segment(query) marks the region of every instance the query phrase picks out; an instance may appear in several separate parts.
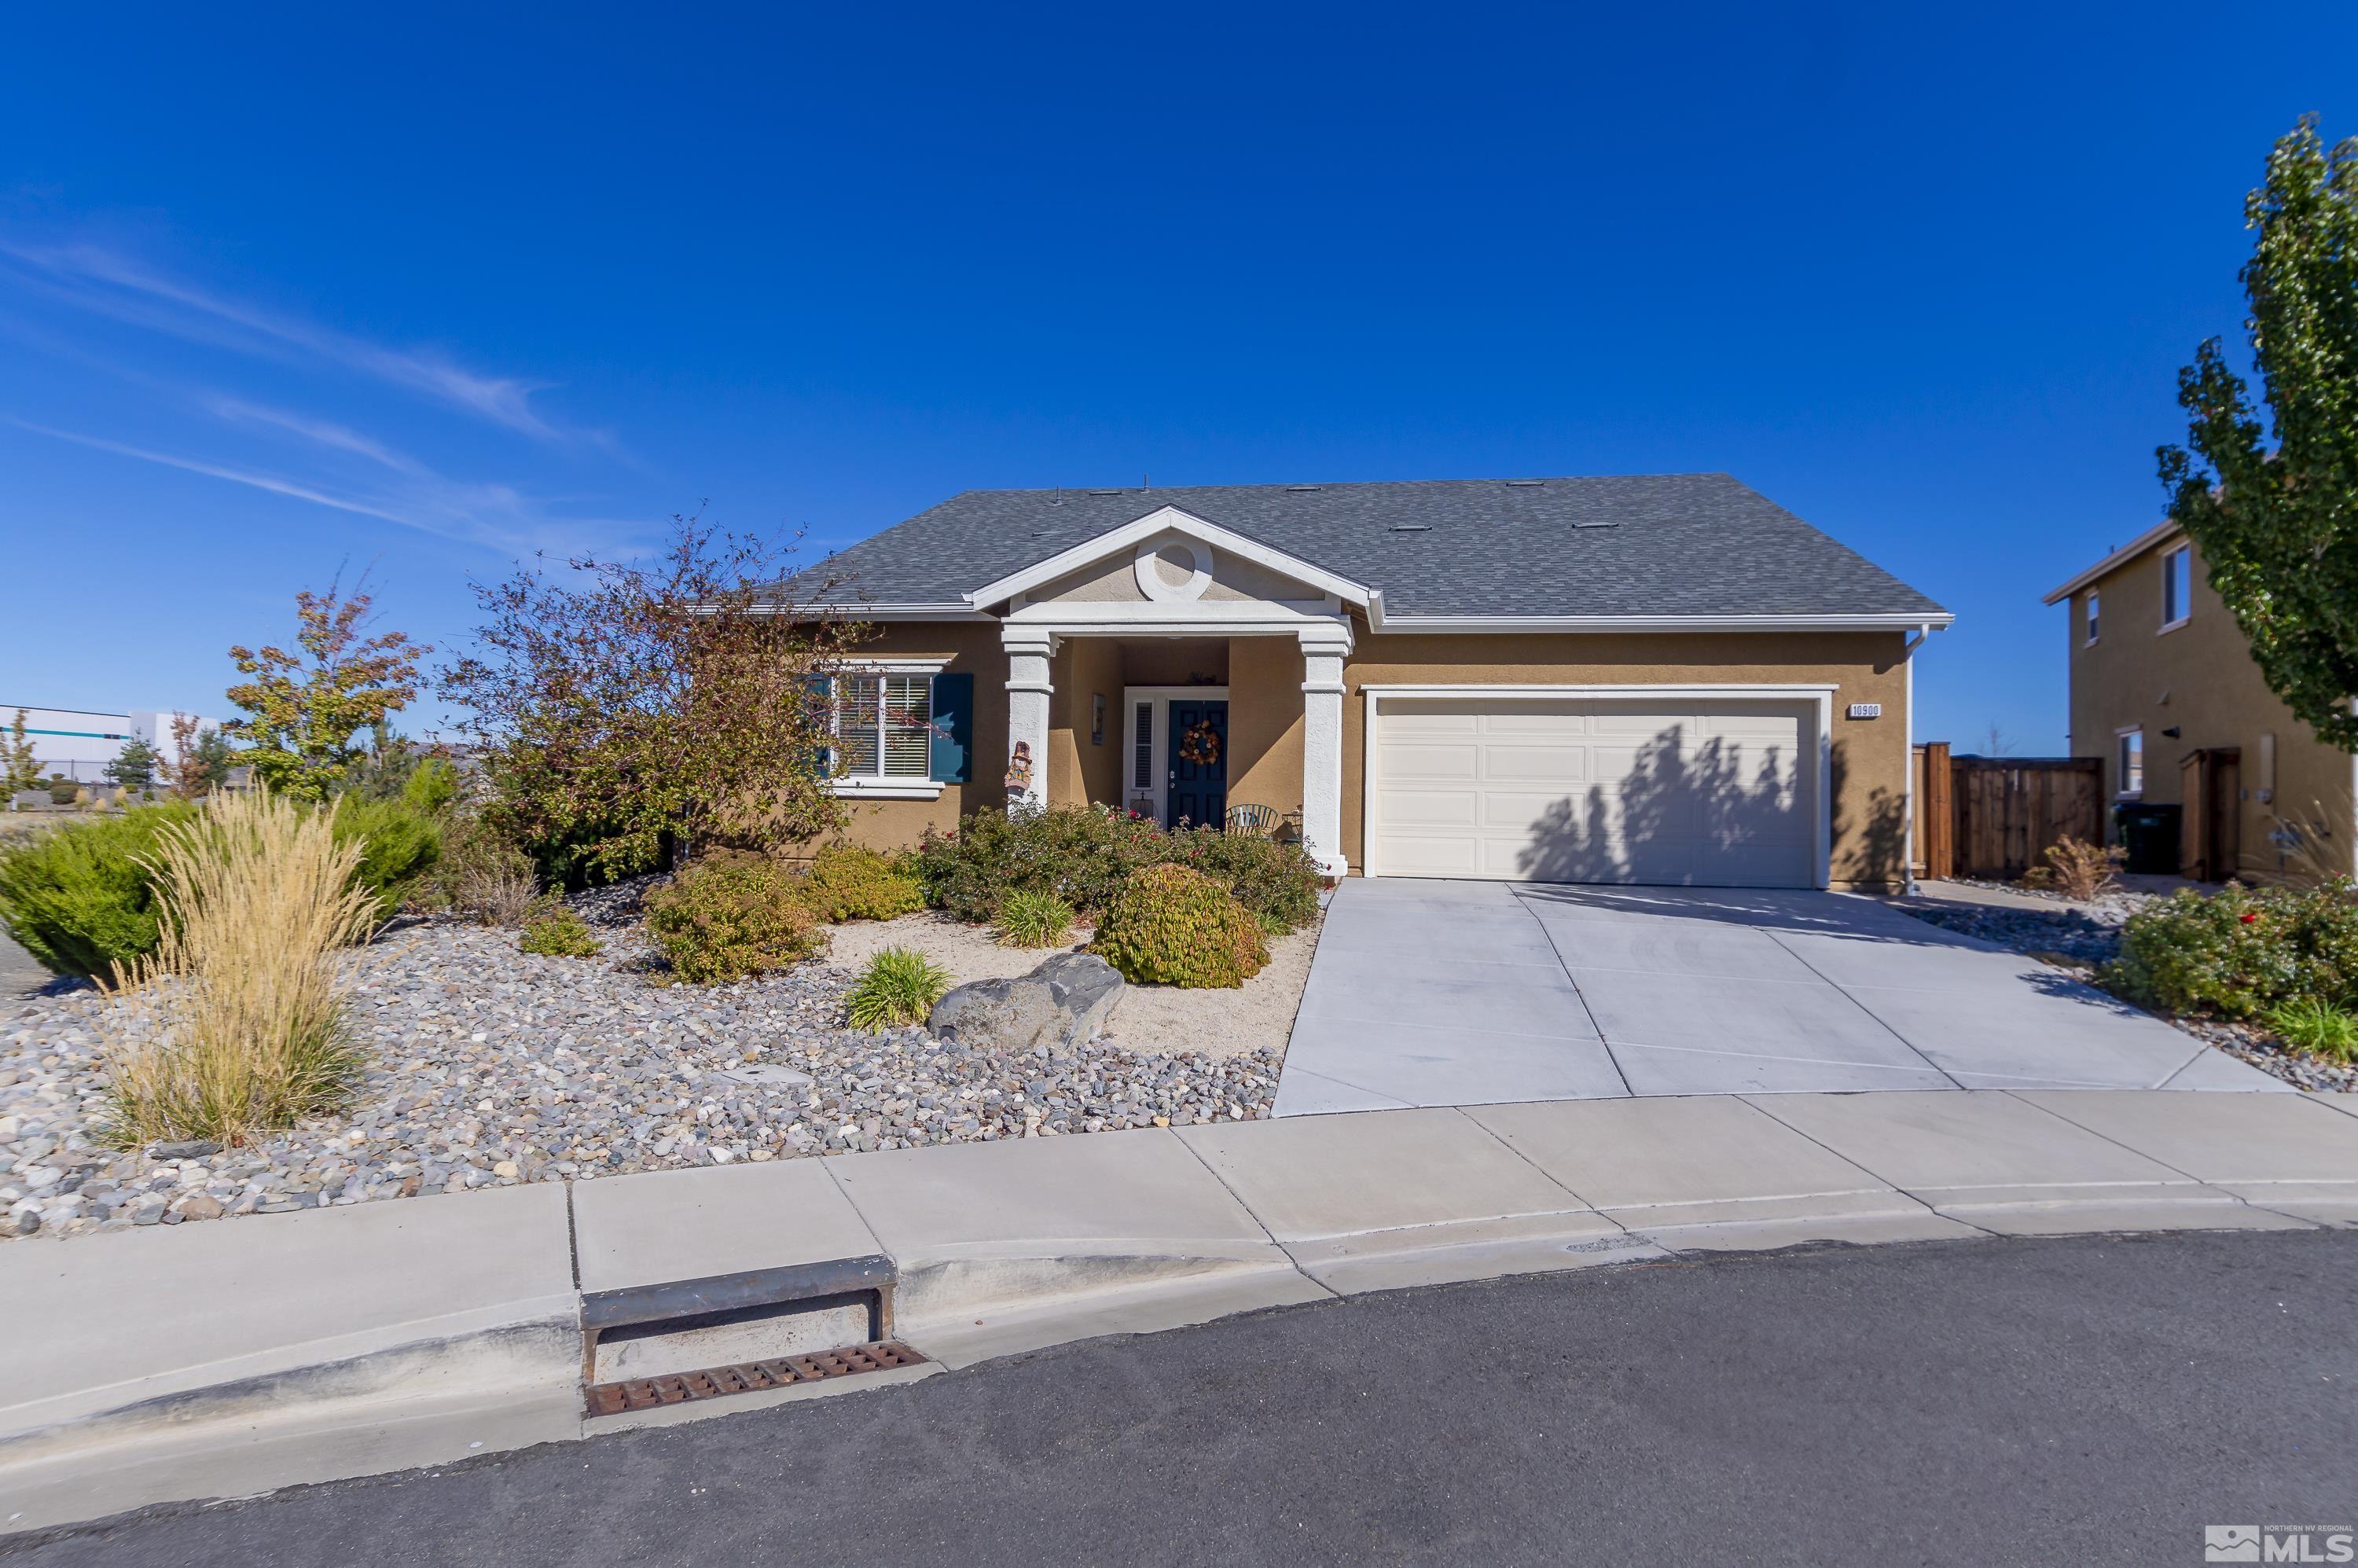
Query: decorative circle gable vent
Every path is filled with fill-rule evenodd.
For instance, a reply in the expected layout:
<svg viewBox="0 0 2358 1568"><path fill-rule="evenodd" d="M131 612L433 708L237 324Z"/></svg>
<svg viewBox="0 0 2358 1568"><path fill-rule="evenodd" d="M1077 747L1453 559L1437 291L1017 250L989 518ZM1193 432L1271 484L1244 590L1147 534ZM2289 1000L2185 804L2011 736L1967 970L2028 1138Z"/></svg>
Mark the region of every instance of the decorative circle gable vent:
<svg viewBox="0 0 2358 1568"><path fill-rule="evenodd" d="M1166 535L1141 545L1135 557L1134 573L1140 589L1149 600L1160 602L1191 601L1202 598L1211 577L1212 555L1209 546L1174 535Z"/></svg>

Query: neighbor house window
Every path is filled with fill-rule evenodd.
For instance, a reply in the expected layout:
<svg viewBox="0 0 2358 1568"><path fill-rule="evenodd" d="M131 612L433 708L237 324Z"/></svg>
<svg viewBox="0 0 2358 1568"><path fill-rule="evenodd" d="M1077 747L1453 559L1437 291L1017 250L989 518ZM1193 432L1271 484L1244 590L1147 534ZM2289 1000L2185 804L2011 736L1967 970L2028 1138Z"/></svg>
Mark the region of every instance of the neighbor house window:
<svg viewBox="0 0 2358 1568"><path fill-rule="evenodd" d="M2100 616L2100 595L2096 590L2090 590L2085 599L2085 641L2089 645L2098 642Z"/></svg>
<svg viewBox="0 0 2358 1568"><path fill-rule="evenodd" d="M2124 796L2140 795L2142 792L2144 768L2141 730L2133 729L2120 731L2117 741L2117 793Z"/></svg>
<svg viewBox="0 0 2358 1568"><path fill-rule="evenodd" d="M2190 554L2188 547L2181 546L2166 552L2162 557L2162 629L2167 630L2188 620L2190 602Z"/></svg>

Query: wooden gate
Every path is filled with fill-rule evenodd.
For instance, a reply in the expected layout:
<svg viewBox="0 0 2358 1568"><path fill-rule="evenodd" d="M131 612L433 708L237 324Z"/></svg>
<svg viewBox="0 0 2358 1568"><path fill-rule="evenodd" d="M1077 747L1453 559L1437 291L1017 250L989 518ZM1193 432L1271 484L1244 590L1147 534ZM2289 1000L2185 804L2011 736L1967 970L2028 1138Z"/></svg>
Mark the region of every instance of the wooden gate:
<svg viewBox="0 0 2358 1568"><path fill-rule="evenodd" d="M2189 753L2181 762L2181 797L2180 875L2201 881L2223 881L2235 874L2240 865L2240 748L2206 748Z"/></svg>
<svg viewBox="0 0 2358 1568"><path fill-rule="evenodd" d="M2088 758L2059 759L1995 758L1951 754L1945 742L1917 747L1917 875L1930 879L1958 875L2012 880L2042 862L2045 849L2068 835L2093 844L2104 841L2101 761Z"/></svg>

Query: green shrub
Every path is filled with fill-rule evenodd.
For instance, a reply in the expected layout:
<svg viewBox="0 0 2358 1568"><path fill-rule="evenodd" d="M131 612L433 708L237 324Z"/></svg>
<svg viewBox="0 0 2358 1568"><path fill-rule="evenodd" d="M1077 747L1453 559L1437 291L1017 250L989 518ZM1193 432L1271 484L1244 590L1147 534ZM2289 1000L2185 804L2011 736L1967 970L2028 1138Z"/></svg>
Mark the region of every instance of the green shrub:
<svg viewBox="0 0 2358 1568"><path fill-rule="evenodd" d="M924 1022L951 985L949 974L921 953L906 947L888 946L873 956L863 968L848 997L848 1020L857 1029L878 1031Z"/></svg>
<svg viewBox="0 0 2358 1568"><path fill-rule="evenodd" d="M2307 1000L2343 1008L2358 1006L2358 891L2346 878L2315 890L2249 890L2233 882L2213 896L2185 889L2134 915L2124 925L2120 956L2101 973L2104 984L2133 1001L2175 1012L2212 1011L2235 1018L2252 1017L2279 1004Z"/></svg>
<svg viewBox="0 0 2358 1568"><path fill-rule="evenodd" d="M1107 909L1090 947L1131 982L1188 988L1236 988L1267 964L1268 953L1259 923L1215 878L1183 865L1156 865L1131 873Z"/></svg>
<svg viewBox="0 0 2358 1568"><path fill-rule="evenodd" d="M1214 827L1183 831L1170 836L1173 860L1204 871L1225 882L1240 903L1262 921L1263 928L1276 935L1309 925L1317 918L1323 877L1316 862L1300 846L1261 837L1226 833Z"/></svg>
<svg viewBox="0 0 2358 1568"><path fill-rule="evenodd" d="M94 979L154 950L158 939L158 906L149 865L157 861L159 830L195 816L198 808L185 802L135 807L119 816L78 821L0 850L0 921L36 958L54 973Z"/></svg>
<svg viewBox="0 0 2358 1568"><path fill-rule="evenodd" d="M871 849L838 842L821 849L809 865L801 883L800 895L819 918L832 923L856 919L888 920L923 909L927 903L924 887L913 871L900 861Z"/></svg>
<svg viewBox="0 0 2358 1568"><path fill-rule="evenodd" d="M2278 1004L2266 1014L2266 1023L2285 1042L2305 1052L2345 1061L2358 1059L2358 1014L2314 999L2301 999Z"/></svg>
<svg viewBox="0 0 2358 1568"><path fill-rule="evenodd" d="M529 954L558 957L590 957L602 952L602 944L597 940L585 922L571 911L559 908L541 914L526 922L519 941L519 950Z"/></svg>
<svg viewBox="0 0 2358 1568"><path fill-rule="evenodd" d="M646 899L648 930L678 979L693 983L728 982L790 967L817 952L822 939L813 912L799 899L795 880L774 861L758 854L720 854L698 861Z"/></svg>
<svg viewBox="0 0 2358 1568"><path fill-rule="evenodd" d="M1250 911L1292 930L1314 919L1321 880L1317 866L1299 846L1207 828L1167 832L1158 825L1110 807L1090 806L1033 811L976 813L949 833L927 832L914 860L930 902L959 919L979 923L993 920L1003 897L1017 890L1056 896L1079 911L1103 912L1132 872L1150 865L1185 864L1215 877Z"/></svg>
<svg viewBox="0 0 2358 1568"><path fill-rule="evenodd" d="M1059 945L1076 918L1076 911L1056 895L1027 889L1011 891L1001 902L995 919L1001 944L1018 948L1040 948Z"/></svg>
<svg viewBox="0 0 2358 1568"><path fill-rule="evenodd" d="M440 857L442 847L441 827L431 813L403 798L373 799L346 795L334 806L333 831L339 842L359 838L364 839L356 879L375 894L380 921L398 911L421 886Z"/></svg>

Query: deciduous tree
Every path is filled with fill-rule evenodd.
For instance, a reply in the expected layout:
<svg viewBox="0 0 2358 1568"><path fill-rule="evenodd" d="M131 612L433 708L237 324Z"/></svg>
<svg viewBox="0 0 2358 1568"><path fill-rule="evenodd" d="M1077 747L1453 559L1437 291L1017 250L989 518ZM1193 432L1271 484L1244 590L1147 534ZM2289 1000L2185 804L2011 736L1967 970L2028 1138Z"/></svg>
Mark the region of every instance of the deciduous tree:
<svg viewBox="0 0 2358 1568"><path fill-rule="evenodd" d="M2358 751L2358 137L2326 149L2312 115L2275 144L2263 186L2245 199L2246 224L2258 237L2241 276L2250 306L2244 327L2268 408L2266 425L2215 338L2200 346L2195 364L2180 372L2179 399L2190 418L2189 448L2160 448L2159 470L2178 522L2201 548L2212 585L2234 616L2269 686L2330 745Z"/></svg>
<svg viewBox="0 0 2358 1568"><path fill-rule="evenodd" d="M0 771L5 773L5 788L9 794L34 789L41 781L39 767L27 729L27 709L16 708L5 745L0 745Z"/></svg>
<svg viewBox="0 0 2358 1568"><path fill-rule="evenodd" d="M671 541L653 564L592 559L524 564L505 581L475 589L483 617L475 650L445 672L443 695L469 708L499 823L558 877L609 879L643 871L710 845L771 849L807 840L842 822L842 806L828 787L824 759L830 739L825 682L862 629L828 616L801 614L779 584L790 550L756 537L728 535L695 517L675 517Z"/></svg>
<svg viewBox="0 0 2358 1568"><path fill-rule="evenodd" d="M238 671L255 678L229 689L227 698L252 717L231 720L224 728L250 746L245 756L259 781L286 795L314 801L326 798L341 771L361 754L352 739L416 699L418 659L434 650L396 631L369 634L371 603L365 574L348 595L335 580L324 593L303 590L297 594L297 651L234 646L229 651Z"/></svg>

